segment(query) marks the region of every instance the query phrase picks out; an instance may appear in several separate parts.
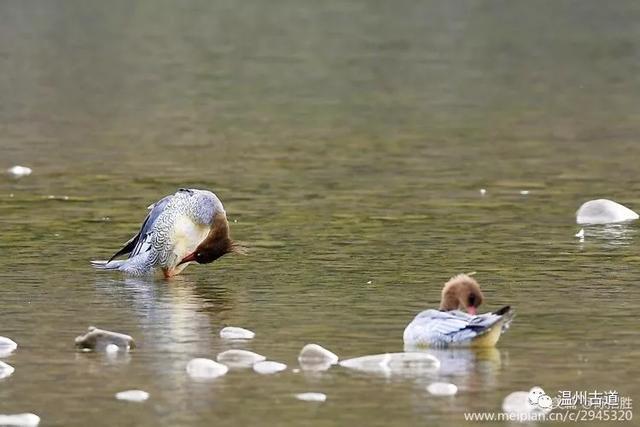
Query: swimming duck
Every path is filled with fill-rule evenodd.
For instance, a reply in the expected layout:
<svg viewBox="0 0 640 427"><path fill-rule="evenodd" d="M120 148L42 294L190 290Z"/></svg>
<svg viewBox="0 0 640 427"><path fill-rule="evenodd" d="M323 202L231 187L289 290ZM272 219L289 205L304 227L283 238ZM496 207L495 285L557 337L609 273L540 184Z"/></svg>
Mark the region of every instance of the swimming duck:
<svg viewBox="0 0 640 427"><path fill-rule="evenodd" d="M479 285L473 278L465 274L460 274L451 278L443 288L439 310L432 309L420 312L406 328L403 335L405 346L414 347L427 346L440 348L453 346L484 347L493 347L499 339L501 334L508 328L513 316L513 312L508 305L492 313L477 314L477 309L482 303L484 298Z"/></svg>
<svg viewBox="0 0 640 427"><path fill-rule="evenodd" d="M137 234L107 261L91 261L96 268L110 270L119 270L132 275L143 275L152 273L157 269L161 269L165 277L170 277L178 274L192 262L203 264L210 263L228 253L242 251L229 235L229 227L224 208L217 196L210 191L194 189L180 189L174 194L163 198L149 207L150 211ZM127 259L116 261L116 257L129 254Z"/></svg>

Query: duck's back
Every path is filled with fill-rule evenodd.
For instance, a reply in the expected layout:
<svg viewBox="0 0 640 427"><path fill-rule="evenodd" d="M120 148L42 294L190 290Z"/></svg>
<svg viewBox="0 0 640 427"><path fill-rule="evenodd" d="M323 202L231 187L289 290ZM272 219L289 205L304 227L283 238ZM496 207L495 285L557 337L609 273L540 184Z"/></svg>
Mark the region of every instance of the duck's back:
<svg viewBox="0 0 640 427"><path fill-rule="evenodd" d="M505 326L506 314L511 312L506 308L494 313L488 313L473 316L458 310L451 311L427 310L419 313L405 329L403 336L405 346L445 347L454 346L494 346Z"/></svg>
<svg viewBox="0 0 640 427"><path fill-rule="evenodd" d="M208 218L209 213L205 211L205 215L199 215L201 210L197 203L202 202L202 197L196 197L206 192L198 190L182 190L171 196L165 205L158 208L162 210L156 214L155 219L147 233L139 240L140 249L132 251L132 257L145 252L150 253L145 263L150 268L161 268L172 272L184 257L194 251L200 242L205 239L211 228L211 224ZM155 206L149 216L153 218Z"/></svg>

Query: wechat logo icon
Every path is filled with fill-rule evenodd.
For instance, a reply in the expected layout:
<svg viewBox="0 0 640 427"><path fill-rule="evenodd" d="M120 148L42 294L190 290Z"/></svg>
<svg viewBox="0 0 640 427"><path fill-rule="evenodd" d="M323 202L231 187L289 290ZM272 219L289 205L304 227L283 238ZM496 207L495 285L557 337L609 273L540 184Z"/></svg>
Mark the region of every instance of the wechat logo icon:
<svg viewBox="0 0 640 427"><path fill-rule="evenodd" d="M531 406L546 410L551 408L553 403L551 397L548 396L541 387L533 387L530 391L528 397L528 402Z"/></svg>

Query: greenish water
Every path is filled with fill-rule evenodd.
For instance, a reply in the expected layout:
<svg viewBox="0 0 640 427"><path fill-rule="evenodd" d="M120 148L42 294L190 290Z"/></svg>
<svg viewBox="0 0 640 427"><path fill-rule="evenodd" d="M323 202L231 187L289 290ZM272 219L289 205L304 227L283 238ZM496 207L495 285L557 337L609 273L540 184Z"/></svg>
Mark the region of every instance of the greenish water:
<svg viewBox="0 0 640 427"><path fill-rule="evenodd" d="M637 160L640 154L640 4L630 1L607 3L597 1L317 2L241 2L4 2L0 4L0 168L21 164L34 168L31 176L18 180L0 177L0 334L19 342L18 351L3 360L17 369L11 377L0 381L0 413L37 412L45 426L106 425L463 425L465 411L498 411L506 394L538 385L554 396L558 390L615 390L634 399L640 396L640 352L638 322L640 258L637 254L638 225L588 228L582 244L576 239L575 210L583 201L604 196L640 210ZM293 373L300 348L308 342L320 343L344 358L402 350L402 330L419 310L437 305L442 284L454 273L474 271L486 294L485 310L511 303L518 316L496 349L454 376L442 375L461 389L455 398L433 398L424 389L433 378L382 378L334 368L322 374ZM227 208L233 236L251 246L248 257L228 256L209 266L194 266L172 281L131 279L90 269L89 260L109 256L138 229L148 204L181 187L211 188ZM212 357L229 346L217 337L224 325L248 327L258 336L244 347L290 365L290 370L272 377L236 370L213 382L197 382L186 376L185 365L193 357ZM103 355L76 353L72 339L91 325L132 334L140 345L129 357L110 360ZM114 393L134 387L152 395L144 405L115 401ZM294 400L294 392L326 392L328 401L321 405Z"/></svg>

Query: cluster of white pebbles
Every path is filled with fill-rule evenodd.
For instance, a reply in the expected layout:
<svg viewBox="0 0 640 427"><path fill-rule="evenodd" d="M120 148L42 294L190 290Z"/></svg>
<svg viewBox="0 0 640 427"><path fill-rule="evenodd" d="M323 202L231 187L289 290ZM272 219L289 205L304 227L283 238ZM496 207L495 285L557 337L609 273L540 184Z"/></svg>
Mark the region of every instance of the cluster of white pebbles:
<svg viewBox="0 0 640 427"><path fill-rule="evenodd" d="M335 366L362 372L387 376L406 373L437 372L440 366L438 359L430 354L415 352L408 352L377 354L342 360L333 352L315 343L304 345L298 356L299 367L291 370L292 373L325 371ZM259 375L273 375L290 369L285 363L269 360L263 355L243 349L228 349L216 355L216 360L205 358L194 358L186 363L185 369L188 376L197 381L210 381L226 375L230 370L241 369L251 369ZM108 355L124 352L128 353L135 345L133 338L124 334L90 327L87 333L76 338L76 346L83 351L101 351ZM23 426L37 426L41 420L37 415L30 413L0 415L0 425ZM230 342L245 342L255 337L255 333L246 329L234 327L226 327L220 331L220 337ZM149 392L133 389L115 393L115 399L132 402L146 402L150 397ZM301 401L321 403L327 401L327 395L317 391L304 391L291 396ZM428 390L432 395L451 396L457 392L455 384L435 383L429 386ZM6 357L17 349L17 344L9 338L0 337L0 357ZM8 377L14 372L14 368L5 362L0 361L0 379Z"/></svg>

